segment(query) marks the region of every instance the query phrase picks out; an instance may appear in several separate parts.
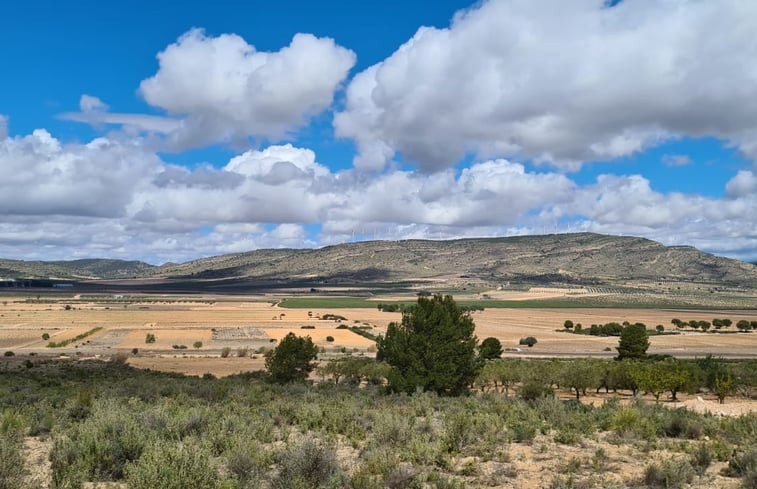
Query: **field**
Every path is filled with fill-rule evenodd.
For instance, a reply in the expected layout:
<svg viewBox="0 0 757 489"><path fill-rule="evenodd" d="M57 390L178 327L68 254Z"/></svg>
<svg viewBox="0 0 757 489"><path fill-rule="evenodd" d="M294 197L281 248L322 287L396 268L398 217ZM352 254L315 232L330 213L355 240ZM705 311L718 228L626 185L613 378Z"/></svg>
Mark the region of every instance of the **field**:
<svg viewBox="0 0 757 489"><path fill-rule="evenodd" d="M312 338L325 357L347 353L372 355L375 348L372 341L351 331L346 327L361 326L373 334L383 333L390 322L401 320L401 313L381 312L375 307L381 302L413 303L410 296L385 296L378 299L327 297L288 298L280 296L194 296L188 297L141 295L132 297L114 296L36 298L7 296L0 304L0 348L19 354L106 357L117 352L129 353L134 366L198 375L206 373L222 376L263 367L262 354L291 332ZM561 328L566 318L586 326L614 321L644 322L650 329L659 324L672 331L671 318L712 321L715 317L729 317L735 324L739 319L757 320L757 310L579 307L560 308L556 302L569 300L565 291L542 288L534 291L491 291L486 301L474 300L475 295L461 295L461 305L485 305L485 310L472 312L478 338L497 337L505 348L521 350L507 354L514 356L613 356L617 338L568 334ZM757 357L757 333L736 333L732 326L729 333L687 332L683 334L652 336L650 352L685 357L712 355L726 357ZM104 328L84 339L61 348L49 348L47 343L71 338L97 327ZM539 342L532 348L518 346L519 339L533 335ZM590 298L598 295L572 290L570 294ZM543 305L543 300L552 300L546 307L533 307L534 302ZM224 348L232 349L227 358L220 358ZM521 299L517 307L503 307L516 301L514 297ZM154 342L146 343L147 334L154 336ZM320 319L329 315L342 319ZM240 349L244 351L243 357L237 356ZM505 302L495 298L509 297Z"/></svg>

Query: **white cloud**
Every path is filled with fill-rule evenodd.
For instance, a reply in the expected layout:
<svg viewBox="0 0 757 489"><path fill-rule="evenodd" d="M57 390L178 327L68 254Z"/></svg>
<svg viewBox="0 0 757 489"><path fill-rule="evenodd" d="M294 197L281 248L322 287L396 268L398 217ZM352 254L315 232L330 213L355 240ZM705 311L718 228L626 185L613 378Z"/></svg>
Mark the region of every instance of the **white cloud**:
<svg viewBox="0 0 757 489"><path fill-rule="evenodd" d="M183 125L179 119L152 115L115 113L109 112L109 106L96 97L84 94L80 98L80 112L72 112L60 114L60 119L86 123L96 127L102 126L106 124L120 125L131 132L142 132L166 134L177 130Z"/></svg>
<svg viewBox="0 0 757 489"><path fill-rule="evenodd" d="M459 172L444 170L430 175L417 171L392 171L376 175L353 170L335 172L318 162L313 151L284 144L246 152L231 159L225 167L198 166L192 169L168 164L134 140L96 139L87 144L64 144L42 129L28 135L0 140L0 164L6 175L0 183L0 257L59 259L85 257L143 258L156 262L175 261L265 247L307 247L357 239L447 238L590 230L600 232L646 236L670 244L691 244L741 257L757 257L757 183L753 171L739 171L727 185L728 198L655 192L646 178L638 175L622 176L602 175L592 184L579 185L563 174L550 171L534 172L517 163L502 159L481 161ZM311 224L322 224L318 236L309 235L305 227Z"/></svg>
<svg viewBox="0 0 757 489"><path fill-rule="evenodd" d="M381 169L396 151L425 171L446 169L471 151L480 157L509 156L549 162L567 169L575 169L584 161L610 159L638 152L672 137L714 136L731 142L752 158L757 158L757 74L751 61L757 57L757 47L752 36L757 30L757 3L738 0L711 2L688 0L625 1L609 8L604 0L579 0L567 3L562 0L491 0L457 15L449 29L422 28L386 60L356 75L347 88L346 109L335 116L336 135L354 139L360 152L353 161L358 168Z"/></svg>
<svg viewBox="0 0 757 489"><path fill-rule="evenodd" d="M154 76L143 81L139 90L149 104L166 110L173 116L182 118L182 123L170 136L171 144L178 148L194 147L219 141L244 142L250 137L278 140L305 124L308 120L330 106L335 92L357 59L353 52L338 45L330 38L318 38L309 34L296 34L289 45L276 52L258 51L239 36L231 33L209 38L202 30L193 29L158 54L159 70Z"/></svg>
<svg viewBox="0 0 757 489"><path fill-rule="evenodd" d="M1 141L5 140L8 136L8 120L7 116L0 114L0 141Z"/></svg>
<svg viewBox="0 0 757 489"><path fill-rule="evenodd" d="M669 167L676 167L687 166L693 164L692 159L687 155L667 154L662 156L662 163Z"/></svg>
<svg viewBox="0 0 757 489"><path fill-rule="evenodd" d="M112 217L123 215L136 187L149 178L151 169L155 167L158 159L154 154L145 153L136 145L101 139L96 139L85 145L78 144L64 145L44 130L38 129L28 136L15 138L6 138L0 142L0 165L5 175L0 181L0 215L44 215L57 214L75 216L89 216Z"/></svg>
<svg viewBox="0 0 757 489"><path fill-rule="evenodd" d="M736 197L742 197L757 193L757 176L752 171L746 170L740 170L726 185L726 191L729 196Z"/></svg>
<svg viewBox="0 0 757 489"><path fill-rule="evenodd" d="M80 98L80 110L85 113L88 112L93 112L106 111L110 108L102 100L97 97L84 94Z"/></svg>

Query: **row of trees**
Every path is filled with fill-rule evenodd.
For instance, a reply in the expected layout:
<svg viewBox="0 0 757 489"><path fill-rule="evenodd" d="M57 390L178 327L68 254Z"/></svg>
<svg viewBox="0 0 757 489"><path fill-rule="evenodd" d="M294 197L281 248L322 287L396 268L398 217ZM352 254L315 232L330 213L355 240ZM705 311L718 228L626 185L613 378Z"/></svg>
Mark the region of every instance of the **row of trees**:
<svg viewBox="0 0 757 489"><path fill-rule="evenodd" d="M681 329L690 328L695 329L700 329L703 331L707 331L711 328L718 330L724 328L728 328L733 325L732 320L727 318L715 318L711 321L699 320L682 321L681 319L675 318L670 321L676 328ZM757 330L757 321L739 320L736 324L737 328L742 331Z"/></svg>
<svg viewBox="0 0 757 489"><path fill-rule="evenodd" d="M508 395L516 389L520 391L536 383L548 388L562 388L570 390L578 399L590 390L612 392L626 391L635 395L641 392L650 394L658 400L665 393L669 393L672 400L677 400L678 392L697 393L704 389L716 395L721 402L735 391L747 396L757 385L757 370L752 363L737 362L729 363L710 356L694 360L681 360L670 358L652 361L629 360L618 362L596 359L581 359L546 361L511 359L503 359L485 363L474 384L484 392L495 391Z"/></svg>
<svg viewBox="0 0 757 489"><path fill-rule="evenodd" d="M585 334L597 336L619 336L623 328L629 325L627 321L622 323L612 322L605 324L593 324L588 328L583 327L582 323L575 323L571 320L566 320L563 325L566 330L579 334ZM711 321L697 320L683 321L677 318L673 318L670 323L678 329L683 329L690 328L696 330L698 329L706 332L712 328L719 330L723 328L728 328L733 324L732 320L725 318L724 319L716 318ZM737 328L742 331L757 330L757 321L739 320L736 324ZM663 333L665 329L663 325L658 324L652 333Z"/></svg>

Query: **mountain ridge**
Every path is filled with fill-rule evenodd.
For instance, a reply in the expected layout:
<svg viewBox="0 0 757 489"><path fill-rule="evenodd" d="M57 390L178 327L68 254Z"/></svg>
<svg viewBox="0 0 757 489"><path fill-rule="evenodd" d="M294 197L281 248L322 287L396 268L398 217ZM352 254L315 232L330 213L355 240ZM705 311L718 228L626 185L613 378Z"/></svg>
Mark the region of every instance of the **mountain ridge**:
<svg viewBox="0 0 757 489"><path fill-rule="evenodd" d="M135 278L212 280L217 279L285 280L308 279L341 282L395 281L409 279L428 279L449 276L465 276L486 279L544 282L611 283L628 280L682 280L732 284L757 285L757 265L709 254L690 246L666 246L645 238L584 233L483 238L466 238L436 241L432 240L368 241L331 245L315 249L265 249L203 258L178 264L172 262L157 267L143 262L102 259L45 262L29 262L17 260L0 260L0 277L15 272L17 277L58 278L85 280Z"/></svg>

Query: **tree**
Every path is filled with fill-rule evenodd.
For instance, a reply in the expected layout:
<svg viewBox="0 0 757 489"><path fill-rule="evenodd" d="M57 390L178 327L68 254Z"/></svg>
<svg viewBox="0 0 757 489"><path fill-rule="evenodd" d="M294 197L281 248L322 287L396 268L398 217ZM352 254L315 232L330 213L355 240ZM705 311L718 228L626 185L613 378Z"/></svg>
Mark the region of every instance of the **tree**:
<svg viewBox="0 0 757 489"><path fill-rule="evenodd" d="M305 381L311 371L315 369L318 349L313 343L310 337L299 337L292 333L288 333L275 348L266 354L265 366L271 380L280 384L297 381Z"/></svg>
<svg viewBox="0 0 757 489"><path fill-rule="evenodd" d="M567 330L572 330L574 326L574 324L572 320L566 320L564 323L564 328Z"/></svg>
<svg viewBox="0 0 757 489"><path fill-rule="evenodd" d="M475 325L469 314L461 310L451 296L436 295L431 298L419 297L416 305L404 312L400 323L390 323L385 336L378 337L377 360L387 362L391 368L388 374L389 390L412 393L418 388L442 395L459 395L467 391L481 366L476 354L477 339L474 334Z"/></svg>
<svg viewBox="0 0 757 489"><path fill-rule="evenodd" d="M509 396L509 391L516 384L522 381L522 374L521 361L516 359L499 359L494 361L486 363L482 369L478 377L478 383L483 387L484 393L489 384L493 384L494 390L499 392L500 385L504 390L505 396Z"/></svg>
<svg viewBox="0 0 757 489"><path fill-rule="evenodd" d="M646 357L646 352L650 345L645 326L640 323L628 325L622 329L619 341L619 346L616 348L618 352L617 360L632 359L642 359Z"/></svg>
<svg viewBox="0 0 757 489"><path fill-rule="evenodd" d="M528 346L529 348L534 346L538 341L535 337L531 336L527 336L529 337L522 338L519 340L519 344Z"/></svg>
<svg viewBox="0 0 757 489"><path fill-rule="evenodd" d="M662 324L658 324L656 327L656 331L659 333L663 333L665 330L663 325Z"/></svg>
<svg viewBox="0 0 757 489"><path fill-rule="evenodd" d="M562 370L560 384L575 392L577 401L582 393L585 395L588 388L595 388L599 386L602 374L601 364L587 359L580 359L569 362Z"/></svg>
<svg viewBox="0 0 757 489"><path fill-rule="evenodd" d="M492 337L487 337L489 338L484 339L479 347L479 357L484 360L488 360L500 358L503 352L503 349L500 341L496 338Z"/></svg>
<svg viewBox="0 0 757 489"><path fill-rule="evenodd" d="M747 331L751 329L751 325L749 321L745 320L739 320L736 325L738 329L743 331Z"/></svg>

